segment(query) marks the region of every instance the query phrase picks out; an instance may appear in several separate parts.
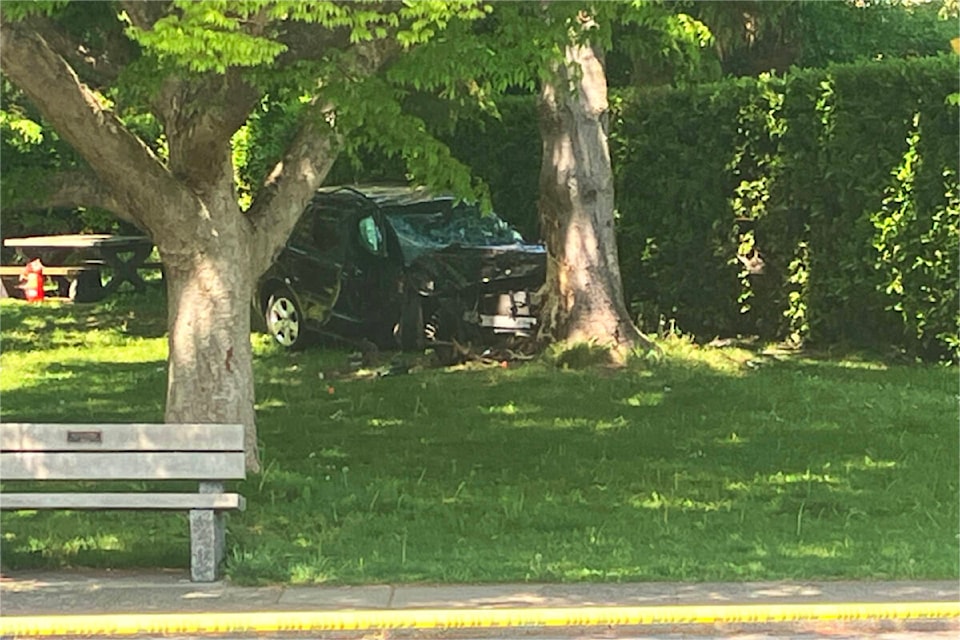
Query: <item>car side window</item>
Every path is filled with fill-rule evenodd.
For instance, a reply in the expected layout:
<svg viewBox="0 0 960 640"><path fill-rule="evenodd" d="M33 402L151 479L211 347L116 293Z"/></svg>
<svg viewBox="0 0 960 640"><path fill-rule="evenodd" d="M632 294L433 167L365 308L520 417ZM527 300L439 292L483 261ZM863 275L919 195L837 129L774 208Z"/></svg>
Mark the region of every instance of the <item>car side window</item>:
<svg viewBox="0 0 960 640"><path fill-rule="evenodd" d="M382 245L383 241L382 234L375 220L372 216L366 216L359 221L358 225L360 242L366 250L375 255L382 255L383 251Z"/></svg>
<svg viewBox="0 0 960 640"><path fill-rule="evenodd" d="M313 242L320 251L327 252L332 252L340 248L340 240L336 221L326 218L318 216L315 221L313 229Z"/></svg>
<svg viewBox="0 0 960 640"><path fill-rule="evenodd" d="M289 244L302 249L309 249L312 243L311 224L311 216L307 215L303 215L295 226L290 237Z"/></svg>

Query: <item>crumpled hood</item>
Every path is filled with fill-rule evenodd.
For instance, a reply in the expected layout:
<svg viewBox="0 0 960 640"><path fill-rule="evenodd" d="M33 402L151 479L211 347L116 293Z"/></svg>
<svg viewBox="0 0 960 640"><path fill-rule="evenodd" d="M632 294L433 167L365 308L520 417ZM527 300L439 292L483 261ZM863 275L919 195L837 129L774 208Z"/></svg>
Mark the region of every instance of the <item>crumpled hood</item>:
<svg viewBox="0 0 960 640"><path fill-rule="evenodd" d="M452 245L439 250L423 253L410 264L409 274L416 274L416 279L425 284L428 280L433 283L429 290L439 292L461 289L477 285L501 290L510 281L509 288L537 288L544 282L546 271L546 248L541 245L515 243L517 244L474 247Z"/></svg>

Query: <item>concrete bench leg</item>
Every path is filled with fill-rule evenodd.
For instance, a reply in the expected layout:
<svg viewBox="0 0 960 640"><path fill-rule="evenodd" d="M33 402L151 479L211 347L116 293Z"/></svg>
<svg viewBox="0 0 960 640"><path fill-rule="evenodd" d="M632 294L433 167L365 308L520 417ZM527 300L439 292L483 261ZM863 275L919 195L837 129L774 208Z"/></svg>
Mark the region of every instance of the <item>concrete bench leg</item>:
<svg viewBox="0 0 960 640"><path fill-rule="evenodd" d="M223 514L212 510L191 510L189 515L190 523L191 547L191 579L196 582L211 582L217 579L219 566L224 557L225 535Z"/></svg>
<svg viewBox="0 0 960 640"><path fill-rule="evenodd" d="M190 510L191 549L191 577L194 582L210 582L217 580L219 567L225 555L225 528L224 523L225 517L223 513L210 510ZM220 482L200 481L199 486L199 493L222 493L224 489L224 484Z"/></svg>

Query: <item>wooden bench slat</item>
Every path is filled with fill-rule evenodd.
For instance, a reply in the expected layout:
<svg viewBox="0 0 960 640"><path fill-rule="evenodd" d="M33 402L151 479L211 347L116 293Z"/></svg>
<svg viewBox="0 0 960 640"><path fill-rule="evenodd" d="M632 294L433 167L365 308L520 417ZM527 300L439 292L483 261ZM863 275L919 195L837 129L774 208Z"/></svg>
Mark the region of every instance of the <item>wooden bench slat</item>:
<svg viewBox="0 0 960 640"><path fill-rule="evenodd" d="M159 480L172 479L195 480L218 480L241 479L245 477L244 453L240 452L230 452L213 455L203 452L29 452L2 452L0 456L0 471L4 480Z"/></svg>
<svg viewBox="0 0 960 640"><path fill-rule="evenodd" d="M0 510L63 509L125 509L148 510L177 510L203 509L224 510L245 510L245 498L235 493L197 494L187 493L72 493L3 493L0 497Z"/></svg>
<svg viewBox="0 0 960 640"><path fill-rule="evenodd" d="M0 451L243 451L243 426L238 424L78 424L2 423L0 427Z"/></svg>

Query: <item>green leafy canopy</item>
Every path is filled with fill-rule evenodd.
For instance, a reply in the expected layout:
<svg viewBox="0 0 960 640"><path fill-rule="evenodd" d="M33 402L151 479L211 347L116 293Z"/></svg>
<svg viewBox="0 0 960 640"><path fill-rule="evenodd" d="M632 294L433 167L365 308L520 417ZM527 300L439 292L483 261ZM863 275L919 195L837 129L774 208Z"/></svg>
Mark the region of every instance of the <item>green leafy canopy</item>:
<svg viewBox="0 0 960 640"><path fill-rule="evenodd" d="M344 29L349 30L349 41L354 43L386 38L392 35L405 48L426 42L455 18L470 20L482 17L487 10L476 0L406 2L397 7L392 3L371 1L350 3L328 2L229 0L174 0L175 12L160 19L149 29L133 26L125 14L120 15L129 25L126 31L130 37L158 57L195 72L213 71L222 73L231 67L254 67L274 61L288 47L275 39L282 24L292 22L315 24L331 30Z"/></svg>

